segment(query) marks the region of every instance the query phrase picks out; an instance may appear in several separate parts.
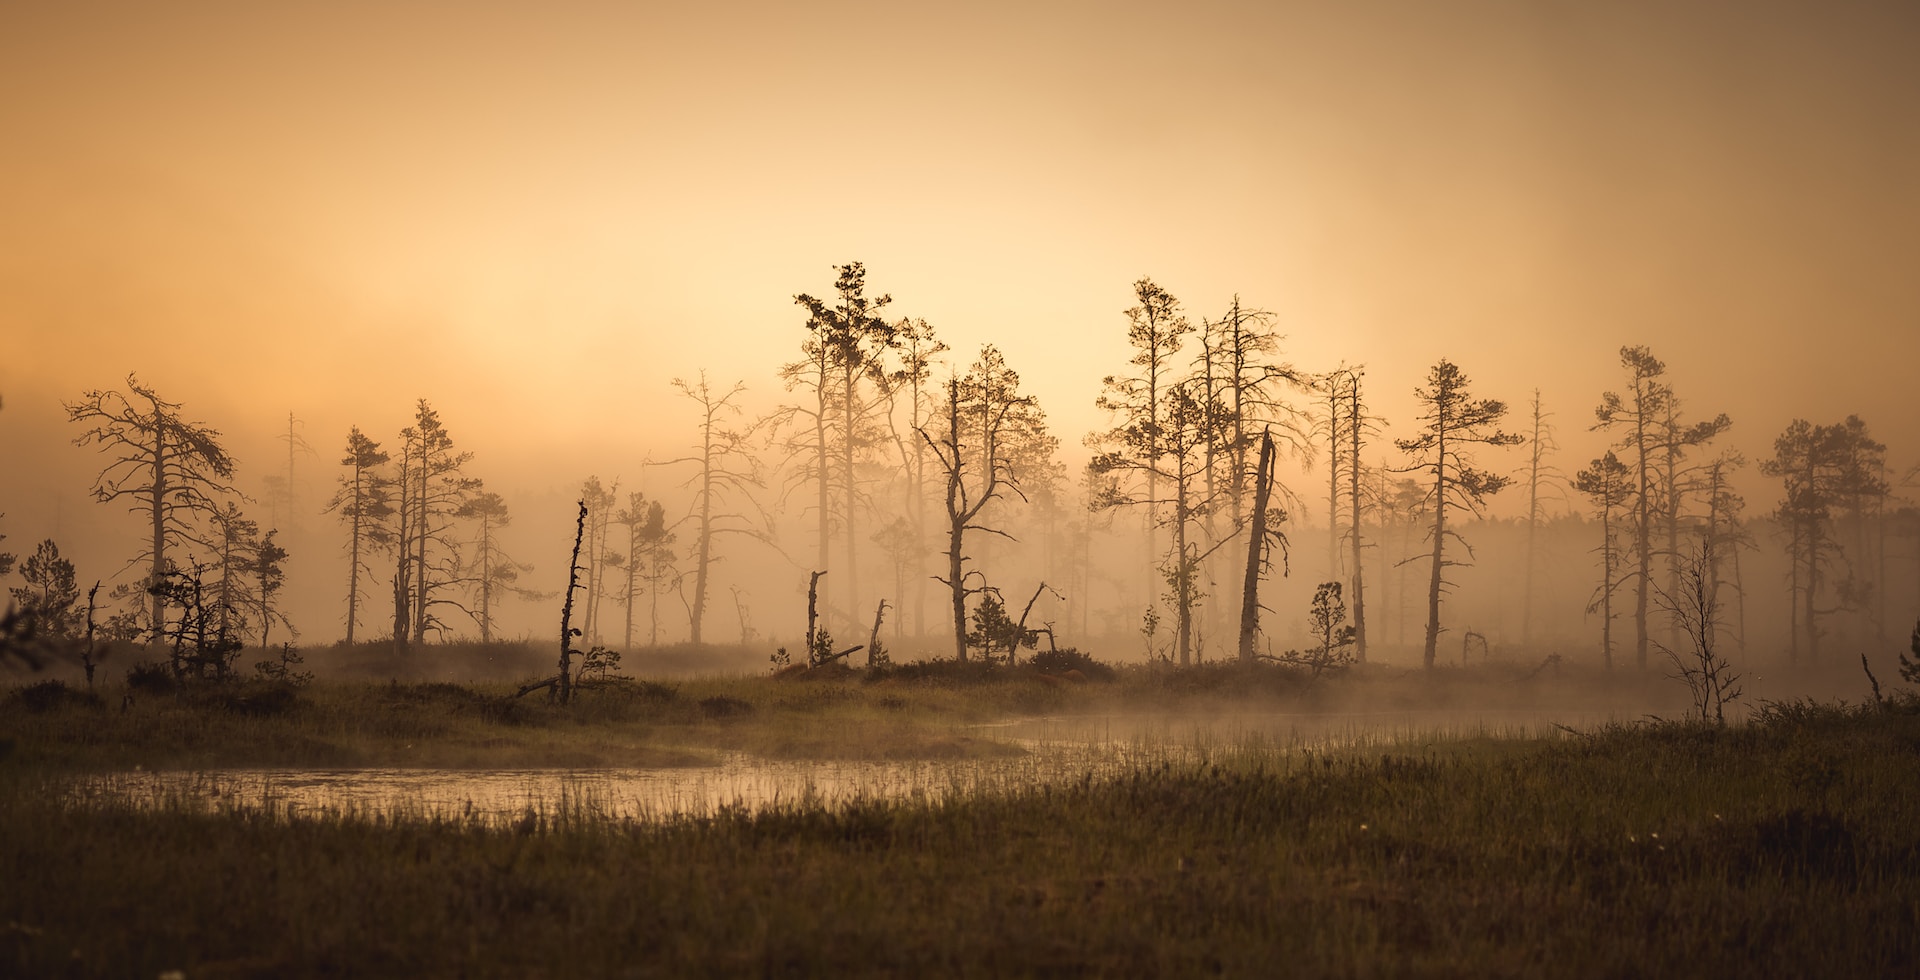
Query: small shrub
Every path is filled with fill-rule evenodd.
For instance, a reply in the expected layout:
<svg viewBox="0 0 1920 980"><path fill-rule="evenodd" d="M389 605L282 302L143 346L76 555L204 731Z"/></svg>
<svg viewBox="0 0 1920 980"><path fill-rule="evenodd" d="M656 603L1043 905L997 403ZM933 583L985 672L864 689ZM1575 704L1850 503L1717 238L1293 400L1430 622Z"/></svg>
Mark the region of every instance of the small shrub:
<svg viewBox="0 0 1920 980"><path fill-rule="evenodd" d="M71 706L99 708L104 703L93 693L74 690L60 680L48 680L15 690L8 695L5 703L37 713L59 710Z"/></svg>
<svg viewBox="0 0 1920 980"><path fill-rule="evenodd" d="M464 686L447 682L423 682L404 684L394 681L389 683L383 697L389 702L417 704L434 703L464 704L482 700L484 696Z"/></svg>
<svg viewBox="0 0 1920 980"><path fill-rule="evenodd" d="M678 689L671 685L649 681L637 681L632 688L636 698L640 700L662 703L671 703L677 701L679 696Z"/></svg>
<svg viewBox="0 0 1920 980"><path fill-rule="evenodd" d="M297 707L300 702L295 688L287 683L255 682L213 686L197 692L195 702L199 707L235 714L259 717L283 715Z"/></svg>
<svg viewBox="0 0 1920 980"><path fill-rule="evenodd" d="M1107 682L1112 681L1116 675L1114 669L1073 648L1060 649L1037 652L1028 659L1029 665L1039 672L1050 674L1062 674L1070 670L1078 670L1086 679Z"/></svg>
<svg viewBox="0 0 1920 980"><path fill-rule="evenodd" d="M702 699L699 704L702 713L706 718L715 719L742 716L752 713L754 707L748 702L725 696L715 696Z"/></svg>
<svg viewBox="0 0 1920 980"><path fill-rule="evenodd" d="M173 694L178 688L178 682L172 671L164 664L148 662L135 664L127 673L125 680L127 687L132 691L150 695Z"/></svg>
<svg viewBox="0 0 1920 980"><path fill-rule="evenodd" d="M297 669L304 664L304 657L289 643L284 645L276 659L257 661L254 666L261 679L273 683L285 684L294 687L305 687L313 681L312 672Z"/></svg>

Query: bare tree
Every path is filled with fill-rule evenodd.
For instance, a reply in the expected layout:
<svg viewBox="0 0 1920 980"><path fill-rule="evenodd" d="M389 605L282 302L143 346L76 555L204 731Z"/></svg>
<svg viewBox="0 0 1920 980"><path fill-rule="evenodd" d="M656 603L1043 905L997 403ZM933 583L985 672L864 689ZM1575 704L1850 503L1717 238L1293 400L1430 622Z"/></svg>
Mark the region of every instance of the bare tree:
<svg viewBox="0 0 1920 980"><path fill-rule="evenodd" d="M752 453L749 441L756 426L728 424L727 417L742 414L735 401L747 388L738 381L722 394L711 387L703 370L695 384L676 378L672 384L700 408L698 454L668 461L693 464L698 468L686 484L694 488L691 515L694 525L690 639L694 646L703 644L703 625L709 601L711 567L723 558L715 553L719 538L737 535L769 542L768 518L761 512L758 524L744 513L743 507L758 507L752 494L764 486L759 459Z"/></svg>
<svg viewBox="0 0 1920 980"><path fill-rule="evenodd" d="M1531 432L1527 443L1530 450L1527 469L1528 507L1522 630L1522 645L1531 648L1538 544L1537 540L1543 514L1543 488L1565 481L1564 473L1547 461L1549 455L1559 450L1552 427L1547 421L1553 414L1544 410L1540 389L1535 388L1531 402Z"/></svg>
<svg viewBox="0 0 1920 980"><path fill-rule="evenodd" d="M1242 527L1255 475L1260 439L1274 438L1276 450L1302 456L1308 443L1305 413L1285 399L1286 392L1310 387L1310 378L1279 358L1281 337L1272 327L1274 315L1268 311L1243 307L1237 294L1219 321L1203 324L1205 373L1214 380L1208 387L1209 399L1222 404L1227 422L1223 445L1228 477L1226 489L1231 526ZM1285 498L1285 488L1277 483L1269 489Z"/></svg>
<svg viewBox="0 0 1920 980"><path fill-rule="evenodd" d="M1680 592L1657 589L1659 604L1671 616L1687 647L1683 650L1660 645L1690 692L1694 712L1701 721L1724 726L1726 706L1742 697L1741 676L1718 650L1718 636L1721 629L1718 604L1713 594L1710 569L1715 564L1712 541L1702 539L1695 551L1681 559Z"/></svg>
<svg viewBox="0 0 1920 980"><path fill-rule="evenodd" d="M601 643L601 625L599 619L600 600L606 595L607 542L619 485L617 478L611 486L605 486L596 475L588 478L581 487L580 498L589 507L585 534L586 562L585 603L581 628L589 647Z"/></svg>
<svg viewBox="0 0 1920 980"><path fill-rule="evenodd" d="M1280 548L1284 568L1287 542L1279 527L1286 519L1285 510L1271 507L1276 459L1276 445L1270 434L1263 432L1254 473L1252 509L1249 516L1248 554L1243 581L1241 611L1237 646L1238 660L1250 664L1255 658L1255 643L1259 628L1259 613L1262 608L1259 598L1259 584L1262 577L1272 567L1271 548Z"/></svg>
<svg viewBox="0 0 1920 980"><path fill-rule="evenodd" d="M1431 529L1432 559L1428 591L1428 613L1423 662L1428 669L1434 665L1440 626L1441 595L1446 586L1444 568L1463 563L1445 558L1445 543L1450 536L1471 552L1471 547L1445 524L1449 507L1463 508L1478 517L1485 498L1508 486L1508 478L1475 468L1466 448L1476 445L1503 447L1519 444L1524 437L1499 430L1495 425L1508 411L1504 401L1472 398L1468 390L1469 380L1452 362L1442 359L1430 372L1425 386L1414 391L1417 399L1426 407L1419 419L1424 430L1417 438L1395 441L1400 450L1414 455L1417 461L1402 472L1420 471L1430 474L1433 482L1426 495L1434 515Z"/></svg>
<svg viewBox="0 0 1920 980"><path fill-rule="evenodd" d="M904 550L895 559L911 561L910 569L896 568L897 574L912 571L914 633L926 634L926 583L932 579L926 572L929 481L927 477L927 447L918 434L938 408L934 393L929 387L934 360L949 349L924 319L908 318L895 323L887 361L876 374L886 403L885 417L901 464L904 523L900 528L885 532L885 541ZM905 617L895 616L895 634L900 636Z"/></svg>
<svg viewBox="0 0 1920 980"><path fill-rule="evenodd" d="M287 465L284 482L268 477L270 483L279 482L278 493L269 493L269 500L277 506L269 511L269 523L275 527L285 526L291 530L297 530L300 516L297 499L296 472L296 459L301 455L316 457L317 452L298 430L304 422L296 418L293 412L288 411L286 431L275 438L287 444ZM285 521L280 520L279 504L284 504L286 517Z"/></svg>
<svg viewBox="0 0 1920 980"><path fill-rule="evenodd" d="M949 588L956 658L965 661L967 646L967 598L985 589L968 583L982 574L964 567L970 559L965 540L968 530L1010 538L1004 530L980 521L982 513L990 504L1006 495L1022 496L1018 475L1012 463L1013 445L1021 431L1031 431L1040 412L1037 400L1019 392L1019 378L994 347L987 346L965 376L948 380L943 432L936 435L923 426L920 433L946 477L945 506L948 526L947 575L936 579Z"/></svg>
<svg viewBox="0 0 1920 980"><path fill-rule="evenodd" d="M146 628L153 642L159 642L165 627L164 595L158 588L173 568L168 551L205 543L195 521L216 510L220 499L232 494L233 459L219 443L220 432L182 418L179 403L167 401L129 374L125 394L117 390L88 390L77 402L63 403L70 422L88 427L74 442L80 446L93 446L113 456L97 478L92 491L97 502L126 502L130 511L144 515L149 531L148 545L132 563L149 562L146 584L151 598Z"/></svg>

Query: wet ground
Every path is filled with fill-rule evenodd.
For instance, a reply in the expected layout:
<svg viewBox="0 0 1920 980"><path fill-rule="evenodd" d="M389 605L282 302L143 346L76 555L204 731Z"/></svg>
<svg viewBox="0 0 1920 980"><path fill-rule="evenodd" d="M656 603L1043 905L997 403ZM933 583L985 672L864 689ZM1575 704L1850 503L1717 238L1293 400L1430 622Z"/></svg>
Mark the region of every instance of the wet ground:
<svg viewBox="0 0 1920 980"><path fill-rule="evenodd" d="M1417 750L1423 743L1476 736L1524 736L1594 727L1621 716L1590 712L1479 711L1315 714L1101 715L1026 718L977 727L977 736L1011 743L1023 751L989 758L910 761L772 761L735 752L713 766L662 768L554 769L246 769L124 772L86 777L71 783L68 791L81 802L129 802L146 807L184 803L218 809L266 810L288 815L420 816L501 823L524 819L529 812L551 818L572 814L643 820L711 814L734 806L752 810L798 804L837 804L877 798L935 801L957 795L1103 777L1148 764L1191 764L1215 754L1300 752L1342 748Z"/></svg>

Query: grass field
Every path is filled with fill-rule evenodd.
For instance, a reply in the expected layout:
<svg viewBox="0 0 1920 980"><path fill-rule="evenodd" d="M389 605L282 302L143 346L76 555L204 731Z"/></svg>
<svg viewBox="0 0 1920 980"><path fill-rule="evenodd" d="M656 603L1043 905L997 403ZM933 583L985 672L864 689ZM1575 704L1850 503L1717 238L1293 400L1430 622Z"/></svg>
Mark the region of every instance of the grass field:
<svg viewBox="0 0 1920 980"><path fill-rule="evenodd" d="M61 785L75 774L140 766L353 765L403 756L424 765L626 759L698 761L712 752L851 758L1002 751L967 726L1021 712L1218 706L1222 688L1257 704L1283 695L1197 674L1066 687L1007 679L972 685L714 679L595 692L572 709L438 685L321 685L287 703L247 706L198 695L48 702L29 711L17 694L0 713L13 752L0 768L0 972L20 976L365 976L998 975L1901 976L1920 954L1920 710L1910 698L1875 707L1779 705L1727 730L1651 721L1530 739L1432 739L1400 749L1307 753L1225 743L1194 759L932 803L878 800L636 823L579 798L544 806L509 824L412 814L302 815L184 800L153 806L61 803ZM1433 684L1353 677L1371 696L1449 697ZM1331 689L1292 691L1287 697L1340 700Z"/></svg>

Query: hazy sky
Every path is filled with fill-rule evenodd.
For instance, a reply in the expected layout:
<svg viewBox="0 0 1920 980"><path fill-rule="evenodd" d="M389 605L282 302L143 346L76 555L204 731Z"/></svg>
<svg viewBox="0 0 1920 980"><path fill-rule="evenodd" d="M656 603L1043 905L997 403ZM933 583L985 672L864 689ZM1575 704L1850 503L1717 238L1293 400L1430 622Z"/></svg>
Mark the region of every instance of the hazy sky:
<svg viewBox="0 0 1920 980"><path fill-rule="evenodd" d="M1218 315L1234 293L1279 315L1291 360L1312 369L1364 362L1381 412L1405 420L1414 383L1443 354L1464 366L1483 394L1521 402L1536 385L1558 415L1569 472L1596 453L1585 427L1626 343L1651 343L1694 410L1733 414L1732 443L1758 457L1790 418L1863 414L1903 468L1920 454L1914 394L1920 311L1920 6L1913 3L1434 3L506 4L502 3L12 3L0 8L0 451L0 505L17 546L49 507L79 508L92 455L70 447L57 401L136 372L231 438L257 481L291 409L330 463L350 423L389 439L425 395L495 486L563 486L681 451L692 417L665 382L707 368L716 380L745 379L765 405L804 331L792 293L829 291L833 264L861 259L898 314L926 317L961 352L995 341L1042 399L1071 453L1092 426L1099 377L1122 368L1130 282L1151 275L1198 315Z"/></svg>

